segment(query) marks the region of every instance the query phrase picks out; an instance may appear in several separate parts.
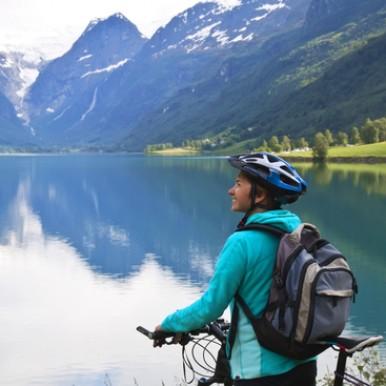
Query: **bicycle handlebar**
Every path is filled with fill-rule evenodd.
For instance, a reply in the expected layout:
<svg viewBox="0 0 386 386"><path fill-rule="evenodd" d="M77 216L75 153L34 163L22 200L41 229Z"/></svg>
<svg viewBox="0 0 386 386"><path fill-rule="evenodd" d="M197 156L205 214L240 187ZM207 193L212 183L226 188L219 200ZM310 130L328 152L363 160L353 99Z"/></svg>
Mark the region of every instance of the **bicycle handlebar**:
<svg viewBox="0 0 386 386"><path fill-rule="evenodd" d="M191 342L202 347L205 353L209 343L199 345L201 341L212 343L216 339L221 347L218 353L215 368L209 370L213 370L213 376L209 378L201 378L198 382L198 386L208 386L214 383L222 383L226 386L231 386L232 382L228 374L229 366L225 358L225 350L224 350L227 331L230 327L230 323L225 322L223 319L219 319L214 322L209 323L201 328L192 331L181 333L168 332L160 330L152 332L141 326L136 327L138 331L154 341L154 346L161 346L165 344L169 345L178 343L182 345L184 369L186 364L192 371L194 375L200 374L198 371L194 370L189 360L185 359L184 355L185 345ZM347 357L352 355L357 351L361 351L369 347L376 345L383 340L383 336L350 337L344 336L339 336L320 343L333 348L339 351L339 355L336 368L334 386L342 386L345 379L354 380L360 382L355 384L360 384L367 385L345 371ZM193 358L198 365L197 359L193 353ZM211 334L215 339L207 339ZM196 337L201 334L207 334L203 337Z"/></svg>
<svg viewBox="0 0 386 386"><path fill-rule="evenodd" d="M161 346L164 344L170 345L179 343L184 345L194 338L192 337L197 335L204 334L212 335L216 338L221 342L224 342L226 338L226 332L229 328L230 324L226 322L221 318L198 329L193 330L188 332L179 333L160 330L152 331L147 330L145 327L141 326L136 327L137 331L141 333L150 339L154 341L158 341L158 345ZM179 334L182 336L177 340L167 340L167 338L175 338Z"/></svg>

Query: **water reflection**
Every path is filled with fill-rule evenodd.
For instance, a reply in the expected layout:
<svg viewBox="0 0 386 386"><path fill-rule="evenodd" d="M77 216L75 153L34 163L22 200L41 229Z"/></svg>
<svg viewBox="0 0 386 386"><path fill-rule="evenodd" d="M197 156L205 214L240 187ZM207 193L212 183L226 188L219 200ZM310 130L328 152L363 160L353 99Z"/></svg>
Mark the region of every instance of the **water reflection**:
<svg viewBox="0 0 386 386"><path fill-rule="evenodd" d="M160 379L171 379L171 374L175 374L175 365L171 360L178 364L179 356L176 350L171 350L165 358L150 355L152 349L143 338L132 333L139 322L152 327L159 319L159 315L198 296L199 288L178 278L169 270L161 266L155 256L147 255L136 269L135 275L129 278L117 280L90 270L87 262L83 260L75 248L61 238L45 234L39 217L31 208L28 202L28 184L21 183L8 215L13 223L3 236L3 242L0 248L0 283L1 305L0 322L2 333L0 349L1 355L0 369L3 385L25 385L29 384L44 385L62 384L91 385L102 384L106 373L114 385L134 384L134 377L142 384L158 384ZM158 374L150 374L138 370L144 368L145 364L150 367L157 366ZM173 306L166 300L173 298Z"/></svg>
<svg viewBox="0 0 386 386"><path fill-rule="evenodd" d="M13 386L35 385L105 385L107 373L113 385L135 385L134 377L140 385L160 385L163 378L168 386L176 384L175 375L180 375L180 355L177 348L168 348L160 354L134 330L137 324L153 327L169 312L190 302L202 291L213 271L214 262L225 238L233 229L239 217L229 212L230 201L226 193L234 174L225 160L190 158L173 159L118 156L64 156L60 157L8 157L0 159L1 184L0 207L2 214L0 222L0 327L5 334L0 338L2 384ZM310 191L295 207L303 219L317 224L325 237L336 243L350 260L360 284L360 295L354 307L349 330L385 334L386 310L382 307L385 290L386 272L383 242L386 225L385 184L386 168L381 166L332 166L322 169L301 164L302 171L310 184Z"/></svg>

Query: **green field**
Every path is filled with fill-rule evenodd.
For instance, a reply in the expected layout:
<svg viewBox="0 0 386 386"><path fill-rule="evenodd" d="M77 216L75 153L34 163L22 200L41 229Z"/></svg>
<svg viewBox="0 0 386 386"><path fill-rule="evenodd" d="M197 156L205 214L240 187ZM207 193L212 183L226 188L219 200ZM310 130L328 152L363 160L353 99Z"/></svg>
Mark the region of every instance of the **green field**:
<svg viewBox="0 0 386 386"><path fill-rule="evenodd" d="M175 147L176 148L172 148L161 150L156 150L149 153L147 154L152 155L173 156L179 156L198 155L199 151L195 149L191 148Z"/></svg>
<svg viewBox="0 0 386 386"><path fill-rule="evenodd" d="M335 146L329 148L328 157L332 162L336 159L346 158L348 160L353 160L358 159L358 161L374 158L380 161L386 160L386 141L378 143L362 145ZM245 149L249 147L253 140L248 140L233 145L224 149L221 149L208 152L207 154L218 155L223 155L240 154L249 152ZM149 154L153 155L176 156L193 155L199 155L200 153L197 149L189 148L178 147L162 150L154 151ZM278 153L284 158L311 160L312 158L312 150L307 151L295 150L296 151Z"/></svg>
<svg viewBox="0 0 386 386"><path fill-rule="evenodd" d="M368 144L364 145L348 146L338 146L329 148L328 154L328 158L371 158L369 157L384 158L386 161L386 142L379 142L381 143ZM290 152L282 153L279 155L286 157L312 158L312 151L294 151Z"/></svg>

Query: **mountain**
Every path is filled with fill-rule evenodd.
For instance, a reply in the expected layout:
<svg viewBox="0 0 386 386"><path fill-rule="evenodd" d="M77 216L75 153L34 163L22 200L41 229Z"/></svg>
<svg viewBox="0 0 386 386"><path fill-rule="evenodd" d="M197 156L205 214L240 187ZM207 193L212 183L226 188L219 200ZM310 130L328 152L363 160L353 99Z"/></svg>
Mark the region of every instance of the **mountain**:
<svg viewBox="0 0 386 386"><path fill-rule="evenodd" d="M235 56L222 61L221 66L215 75L194 85L180 90L156 110L144 117L133 131L141 135L134 140L143 144L171 142L178 144L185 139L210 137L221 133L233 141L251 138L269 138L272 134L297 136L306 135L311 136L316 131L329 127L335 131L348 128L355 124L361 124L366 117L376 118L380 116L380 106L383 96L382 92L371 79L377 79L380 83L385 77L379 66L383 59L381 52L366 59L366 48L373 37L382 36L386 31L386 4L376 1L366 2L366 7L358 1L338 0L339 6L335 14L331 8L319 8L319 19L315 10L315 4L326 3L326 0L313 0L304 26L268 40L258 48L251 49L242 56ZM350 55L358 62L352 61L353 69L358 67L362 73L360 78L367 84L364 88L357 87L355 71L346 72L352 78L337 70L347 65ZM328 98L324 97L324 82L330 78ZM352 16L347 23L341 20L342 11ZM343 97L338 105L334 106L333 101ZM333 23L340 27L330 31ZM133 143L133 138L128 136L127 143ZM373 75L370 68L378 69ZM356 51L363 54L355 56ZM375 99L368 99L372 94Z"/></svg>
<svg viewBox="0 0 386 386"><path fill-rule="evenodd" d="M223 61L234 55L240 55L260 45L270 37L302 25L309 0L280 0L270 5L262 0L246 0L232 8L225 8L216 3L200 3L173 18L166 26L158 30L133 59L109 75L98 88L98 92L89 96L88 100L92 99L93 109L81 119L71 123L65 139L55 125L55 139L69 144L74 143L88 145L114 144L126 137L125 148L143 150L142 130L137 130L138 123L183 89L189 87L194 89L194 85L216 75ZM47 133L52 127L52 122L45 122Z"/></svg>
<svg viewBox="0 0 386 386"><path fill-rule="evenodd" d="M91 22L83 33L66 54L48 63L41 71L36 81L30 89L26 97L26 101L30 123L36 133L38 140L45 144L64 142L66 137L70 135L73 126L82 122L93 109L99 92L99 87L108 77L110 73L115 71L133 58L142 47L147 40L129 20L118 12L106 19L97 19Z"/></svg>
<svg viewBox="0 0 386 386"><path fill-rule="evenodd" d="M264 0L244 0L237 5L229 7L213 2L199 3L176 16L163 28L158 29L147 46L147 51L158 56L163 54L167 51L176 50L187 52L208 50L228 47L240 42L261 41L279 33L291 29L295 26L303 23L309 0L277 0L271 3Z"/></svg>
<svg viewBox="0 0 386 386"><path fill-rule="evenodd" d="M329 67L320 78L306 87L300 89L281 100L281 107L274 105L259 116L261 120L271 120L271 127L285 127L287 132L296 133L297 136L305 136L310 137L318 130L329 128L333 131L343 130L347 132L354 125L360 126L369 118L379 118L385 116L386 86L386 80L384 63L386 63L386 32L380 36L371 38L359 49L345 56Z"/></svg>
<svg viewBox="0 0 386 386"><path fill-rule="evenodd" d="M258 142L273 135L312 136L315 131L329 128L336 131L360 124L368 117L374 119L384 114L382 104L385 99L383 88L385 76L380 65L384 60L381 50L386 32L386 5L383 0L257 0L241 0L228 8L215 2L199 3L174 17L148 40L120 13L106 19L93 21L65 55L39 67L40 73L21 104L38 143L43 146L73 146L133 150L142 150L148 144L171 142L177 145L188 139L219 138L223 144L254 138ZM13 83L0 76L0 90L8 119L12 117L12 107L8 103L20 88L16 75L9 77ZM12 61L9 57L2 60L5 68Z"/></svg>
<svg viewBox="0 0 386 386"><path fill-rule="evenodd" d="M353 22L375 12L384 6L384 0L370 0L366 1L358 0L312 0L312 1L307 12L304 28L309 34L314 35L326 33L337 29L348 23Z"/></svg>

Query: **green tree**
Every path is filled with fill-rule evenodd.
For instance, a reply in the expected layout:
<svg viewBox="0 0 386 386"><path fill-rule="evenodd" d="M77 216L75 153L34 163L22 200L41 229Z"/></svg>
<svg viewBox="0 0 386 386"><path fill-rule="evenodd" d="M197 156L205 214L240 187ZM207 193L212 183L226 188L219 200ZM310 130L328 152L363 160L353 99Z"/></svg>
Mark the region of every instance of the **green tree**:
<svg viewBox="0 0 386 386"><path fill-rule="evenodd" d="M314 161L319 162L325 162L327 158L328 153L329 145L328 141L324 134L320 132L319 132L315 134L314 141L314 145L312 149Z"/></svg>
<svg viewBox="0 0 386 386"><path fill-rule="evenodd" d="M268 143L268 144L270 148L273 152L279 152L283 149L282 148L280 144L277 136L272 136Z"/></svg>
<svg viewBox="0 0 386 386"><path fill-rule="evenodd" d="M324 135L327 141L329 146L333 145L334 143L334 139L332 133L329 129L327 129L324 131Z"/></svg>
<svg viewBox="0 0 386 386"><path fill-rule="evenodd" d="M297 147L301 149L308 148L309 146L309 145L305 138L303 137L301 137L297 142Z"/></svg>
<svg viewBox="0 0 386 386"><path fill-rule="evenodd" d="M385 141L386 139L386 117L382 118L372 121L373 125L378 129L379 135L379 141Z"/></svg>
<svg viewBox="0 0 386 386"><path fill-rule="evenodd" d="M285 135L284 135L282 139L282 144L281 142L282 150L285 151L291 151L292 146L291 145L291 141L289 137Z"/></svg>
<svg viewBox="0 0 386 386"><path fill-rule="evenodd" d="M263 140L260 145L261 146L257 147L256 151L260 152L263 151L270 152L271 150L268 145L268 144L266 140Z"/></svg>
<svg viewBox="0 0 386 386"><path fill-rule="evenodd" d="M379 129L376 122L371 120L372 119L367 119L365 123L361 128L360 131L360 135L363 142L367 144L379 142Z"/></svg>
<svg viewBox="0 0 386 386"><path fill-rule="evenodd" d="M341 145L346 146L348 143L348 134L342 131L339 131L337 134L336 139L337 137L337 143Z"/></svg>
<svg viewBox="0 0 386 386"><path fill-rule="evenodd" d="M357 145L361 143L361 139L359 131L359 129L355 126L351 128L350 135L350 143L354 145Z"/></svg>

